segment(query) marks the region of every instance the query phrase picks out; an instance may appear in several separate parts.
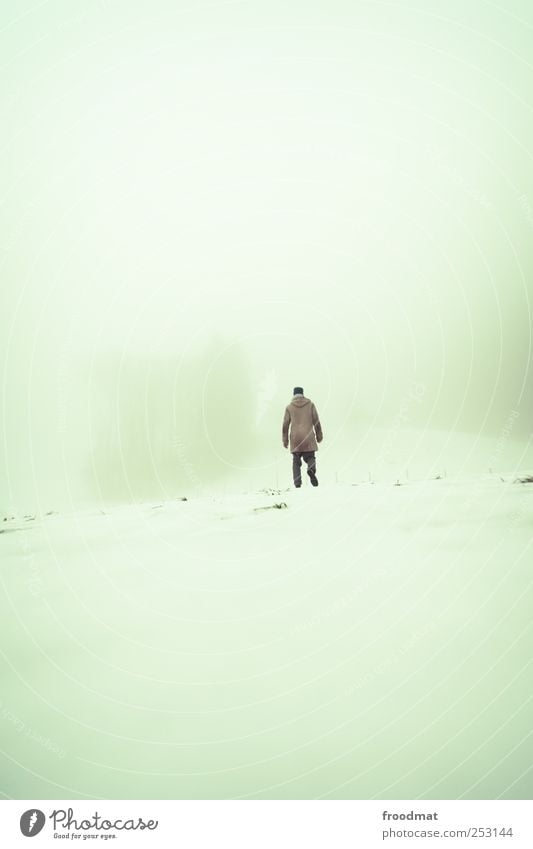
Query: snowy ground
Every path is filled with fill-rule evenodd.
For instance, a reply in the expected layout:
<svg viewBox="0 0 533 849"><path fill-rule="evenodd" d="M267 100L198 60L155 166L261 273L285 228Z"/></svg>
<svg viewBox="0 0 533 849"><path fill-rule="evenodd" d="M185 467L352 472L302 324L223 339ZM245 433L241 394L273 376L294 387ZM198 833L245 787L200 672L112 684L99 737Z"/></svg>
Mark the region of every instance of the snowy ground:
<svg viewBox="0 0 533 849"><path fill-rule="evenodd" d="M533 484L514 483L515 473L372 484L325 481L318 489L255 491L40 516L8 518L0 527L2 601L0 689L1 793L16 798L530 798L533 787L532 678L531 653Z"/></svg>

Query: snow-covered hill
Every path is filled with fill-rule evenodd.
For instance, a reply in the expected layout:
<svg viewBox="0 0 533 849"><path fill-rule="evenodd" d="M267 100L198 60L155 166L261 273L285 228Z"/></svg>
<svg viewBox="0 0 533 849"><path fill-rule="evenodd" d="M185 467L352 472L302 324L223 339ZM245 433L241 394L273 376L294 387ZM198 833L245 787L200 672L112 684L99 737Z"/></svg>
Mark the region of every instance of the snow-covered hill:
<svg viewBox="0 0 533 849"><path fill-rule="evenodd" d="M372 798L531 798L531 652L533 485L515 483L515 472L402 482L323 483L317 488L241 491L178 497L174 500L11 518L1 523L2 652L0 690L2 792L18 798Z"/></svg>

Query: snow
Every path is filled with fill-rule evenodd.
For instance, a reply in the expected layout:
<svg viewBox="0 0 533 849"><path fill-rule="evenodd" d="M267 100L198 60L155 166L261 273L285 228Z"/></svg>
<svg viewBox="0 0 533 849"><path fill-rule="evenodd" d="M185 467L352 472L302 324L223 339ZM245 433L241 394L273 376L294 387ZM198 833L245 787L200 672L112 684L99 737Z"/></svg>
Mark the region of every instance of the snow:
<svg viewBox="0 0 533 849"><path fill-rule="evenodd" d="M17 798L531 798L533 745L530 728L533 485L514 482L521 472L470 474L420 480L336 481L323 477L319 486L274 490L236 490L210 494L179 493L174 499L9 518L0 528L3 605L0 703L3 792Z"/></svg>

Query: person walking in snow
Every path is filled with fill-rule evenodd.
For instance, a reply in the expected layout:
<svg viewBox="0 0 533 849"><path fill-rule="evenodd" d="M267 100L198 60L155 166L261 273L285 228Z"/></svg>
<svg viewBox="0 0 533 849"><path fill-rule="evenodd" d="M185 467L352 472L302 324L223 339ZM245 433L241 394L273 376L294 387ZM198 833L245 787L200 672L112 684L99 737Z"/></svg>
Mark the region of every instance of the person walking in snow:
<svg viewBox="0 0 533 849"><path fill-rule="evenodd" d="M285 409L282 428L282 439L284 448L289 448L289 429L290 431L290 450L293 459L292 464L294 487L300 488L302 483L301 475L302 459L307 463L307 473L313 486L318 486L318 481L316 475L316 463L315 452L323 438L322 430L318 414L315 405L310 399L305 397L303 387L294 387L292 400Z"/></svg>

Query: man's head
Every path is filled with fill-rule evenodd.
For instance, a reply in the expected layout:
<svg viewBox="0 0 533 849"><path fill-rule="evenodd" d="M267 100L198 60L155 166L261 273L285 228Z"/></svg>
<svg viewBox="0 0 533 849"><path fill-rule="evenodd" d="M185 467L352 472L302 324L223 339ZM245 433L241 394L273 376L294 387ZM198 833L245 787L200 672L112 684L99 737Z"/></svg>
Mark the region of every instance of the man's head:
<svg viewBox="0 0 533 849"><path fill-rule="evenodd" d="M304 391L302 387L295 387L293 391L293 395L303 395L304 393Z"/></svg>

